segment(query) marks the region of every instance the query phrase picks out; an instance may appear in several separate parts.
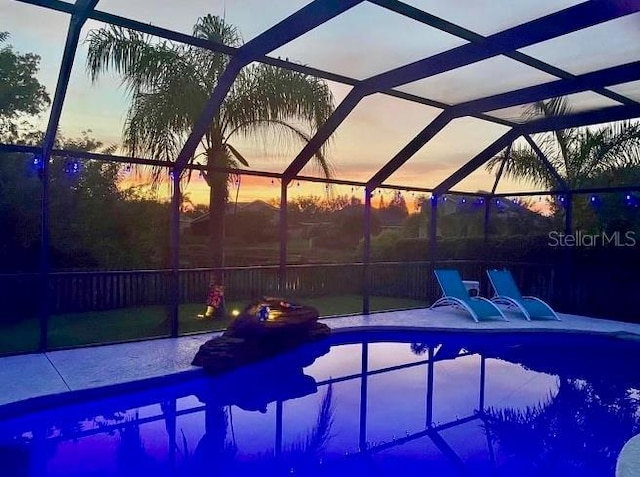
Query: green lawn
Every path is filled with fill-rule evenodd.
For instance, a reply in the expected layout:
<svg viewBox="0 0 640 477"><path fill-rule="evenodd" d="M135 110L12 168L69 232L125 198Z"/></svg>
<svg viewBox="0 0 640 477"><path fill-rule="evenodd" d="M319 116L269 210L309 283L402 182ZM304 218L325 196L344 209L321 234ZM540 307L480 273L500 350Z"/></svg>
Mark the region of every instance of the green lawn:
<svg viewBox="0 0 640 477"><path fill-rule="evenodd" d="M170 332L166 309L162 305L105 311L55 315L49 319L49 349L134 340L155 337L167 336ZM27 319L13 324L0 324L0 354L8 354L35 351L37 347L39 332L37 319ZM295 301L316 307L322 316L341 315L359 313L362 305L361 297L357 295L346 295L320 298L300 299ZM180 333L205 332L225 329L230 318L219 318L208 320L197 320L197 315L205 310L203 304L184 304L180 306ZM423 307L428 304L423 301L407 299L383 297L371 297L371 311ZM227 302L227 309L229 313L234 309L242 309L246 303Z"/></svg>

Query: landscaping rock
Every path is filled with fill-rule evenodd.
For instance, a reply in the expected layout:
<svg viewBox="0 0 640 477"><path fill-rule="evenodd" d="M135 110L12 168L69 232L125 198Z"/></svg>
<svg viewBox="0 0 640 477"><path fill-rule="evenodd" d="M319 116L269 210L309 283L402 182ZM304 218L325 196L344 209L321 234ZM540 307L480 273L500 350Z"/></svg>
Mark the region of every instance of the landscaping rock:
<svg viewBox="0 0 640 477"><path fill-rule="evenodd" d="M303 305L297 305L278 298L266 298L248 305L231 324L221 337L213 338L202 345L193 360L192 365L203 367L209 374L218 374L292 349L304 344L319 340L329 335L330 327L317 322L319 314L315 308Z"/></svg>

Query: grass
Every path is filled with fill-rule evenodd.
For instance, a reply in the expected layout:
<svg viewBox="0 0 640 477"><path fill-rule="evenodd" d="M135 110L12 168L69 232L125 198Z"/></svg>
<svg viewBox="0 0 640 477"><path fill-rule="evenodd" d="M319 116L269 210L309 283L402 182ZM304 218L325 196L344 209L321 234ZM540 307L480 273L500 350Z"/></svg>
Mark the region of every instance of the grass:
<svg viewBox="0 0 640 477"><path fill-rule="evenodd" d="M135 340L156 337L169 336L170 330L166 307L161 306L144 307L92 312L54 315L50 318L48 340L50 349ZM0 355L36 351L39 337L38 319L30 318L11 324L0 324ZM181 334L196 332L215 331L225 329L230 321L230 317L201 320L197 319L197 314L204 312L204 304L182 304L179 311L179 328ZM345 295L295 300L301 303L316 307L322 316L353 314L361 312L362 300L359 295ZM405 308L423 307L427 305L425 301L387 297L371 297L371 311L378 311ZM227 302L227 311L244 308L245 302Z"/></svg>

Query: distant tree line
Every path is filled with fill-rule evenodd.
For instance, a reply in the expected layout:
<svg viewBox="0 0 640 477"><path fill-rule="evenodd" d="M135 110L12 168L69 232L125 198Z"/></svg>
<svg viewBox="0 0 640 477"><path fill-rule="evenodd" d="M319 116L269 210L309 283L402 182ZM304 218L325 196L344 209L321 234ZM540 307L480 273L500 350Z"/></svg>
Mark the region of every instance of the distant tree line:
<svg viewBox="0 0 640 477"><path fill-rule="evenodd" d="M167 204L158 203L153 196L136 189L123 190L120 185L126 171L120 164L95 161L76 161L66 157L52 157L49 170L50 197L49 204L50 257L54 269L121 268L156 268L164 264L168 234L169 209ZM42 160L37 154L0 153L0 271L37 271L40 256L42 189L40 174ZM31 53L21 54L5 43L10 39L8 33L0 33L0 143L40 145L44 134L33 125L33 119L50 105L49 95L37 79L40 57ZM68 138L58 131L55 147L73 150L113 153L114 147L106 147L86 130L79 138Z"/></svg>

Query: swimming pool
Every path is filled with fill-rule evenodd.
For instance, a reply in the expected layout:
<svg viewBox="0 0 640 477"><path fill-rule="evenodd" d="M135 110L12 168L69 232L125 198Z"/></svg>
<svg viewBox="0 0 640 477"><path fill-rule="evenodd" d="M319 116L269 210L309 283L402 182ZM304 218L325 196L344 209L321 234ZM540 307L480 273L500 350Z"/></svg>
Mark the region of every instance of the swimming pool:
<svg viewBox="0 0 640 477"><path fill-rule="evenodd" d="M96 476L199 476L283 475L296 476L363 475L382 476L434 472L438 475L493 476L614 476L617 457L626 441L640 432L640 370L633 364L639 355L640 343L618 339L572 334L439 334L420 332L362 332L341 334L274 359L215 378L197 376L172 384L36 412L0 421L0 475L13 477Z"/></svg>

